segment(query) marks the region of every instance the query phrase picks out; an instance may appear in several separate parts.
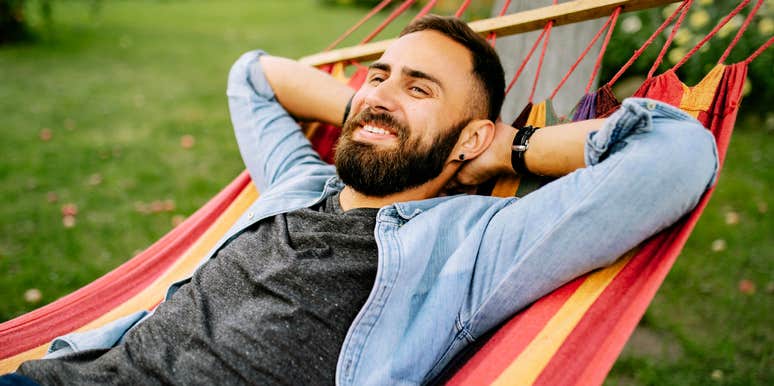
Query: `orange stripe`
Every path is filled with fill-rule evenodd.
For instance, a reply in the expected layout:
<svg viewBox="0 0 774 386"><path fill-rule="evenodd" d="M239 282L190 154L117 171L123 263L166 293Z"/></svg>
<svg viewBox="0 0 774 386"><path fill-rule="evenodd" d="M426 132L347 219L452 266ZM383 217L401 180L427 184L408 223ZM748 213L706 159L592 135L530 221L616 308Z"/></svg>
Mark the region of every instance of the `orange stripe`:
<svg viewBox="0 0 774 386"><path fill-rule="evenodd" d="M120 305L78 329L75 331L82 331L96 328L135 312L145 309L152 309L163 297L167 288L173 283L191 275L201 261L237 220L258 197L258 193L252 181L242 191L229 206L196 242L163 274L155 281L136 295ZM40 358L44 355L49 344L46 344L36 347L0 361L0 374L15 370L23 361Z"/></svg>
<svg viewBox="0 0 774 386"><path fill-rule="evenodd" d="M632 257L631 253L618 260L615 264L591 274L557 313L549 321L522 353L496 380L492 385L531 385L537 378L569 334L601 293Z"/></svg>
<svg viewBox="0 0 774 386"><path fill-rule="evenodd" d="M483 347L456 372L446 385L488 384L493 382L523 351L554 315L566 302L584 281L587 277L579 277L540 299L527 309L509 320L493 334Z"/></svg>

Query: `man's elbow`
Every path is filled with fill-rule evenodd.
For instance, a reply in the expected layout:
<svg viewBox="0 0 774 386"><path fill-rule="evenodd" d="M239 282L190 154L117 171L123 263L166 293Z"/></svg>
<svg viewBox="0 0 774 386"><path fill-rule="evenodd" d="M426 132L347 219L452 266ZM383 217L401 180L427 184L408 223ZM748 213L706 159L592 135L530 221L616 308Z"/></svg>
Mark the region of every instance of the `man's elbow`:
<svg viewBox="0 0 774 386"><path fill-rule="evenodd" d="M655 129L662 131L664 135L663 145L654 150L655 154L651 158L653 173L658 174L660 182L667 193L687 198L685 212L694 207L703 193L713 185L717 178L719 163L717 148L714 138L710 132L696 121L664 119L654 122Z"/></svg>

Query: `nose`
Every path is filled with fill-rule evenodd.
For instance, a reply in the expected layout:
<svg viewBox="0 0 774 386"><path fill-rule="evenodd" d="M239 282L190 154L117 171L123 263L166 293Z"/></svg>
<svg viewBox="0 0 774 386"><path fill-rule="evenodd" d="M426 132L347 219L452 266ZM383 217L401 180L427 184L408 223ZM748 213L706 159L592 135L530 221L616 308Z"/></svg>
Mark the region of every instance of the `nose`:
<svg viewBox="0 0 774 386"><path fill-rule="evenodd" d="M369 88L364 98L364 103L376 111L386 111L391 112L397 110L397 94L398 90L394 80L388 79L376 85Z"/></svg>

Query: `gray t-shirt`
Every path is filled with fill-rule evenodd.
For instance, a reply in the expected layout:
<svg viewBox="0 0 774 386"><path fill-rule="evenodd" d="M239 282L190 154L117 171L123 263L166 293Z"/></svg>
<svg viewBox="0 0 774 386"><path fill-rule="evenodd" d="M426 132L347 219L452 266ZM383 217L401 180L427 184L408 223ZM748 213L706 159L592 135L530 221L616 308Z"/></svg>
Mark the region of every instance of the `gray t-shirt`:
<svg viewBox="0 0 774 386"><path fill-rule="evenodd" d="M239 235L197 271L190 282L183 286L167 301L161 304L153 316L126 334L123 343L110 350L93 350L56 359L25 362L19 372L44 384L262 384L333 384L339 351L349 326L369 295L376 275L377 251L374 235L376 209L361 208L342 212L337 194L314 207L277 215L263 220Z"/></svg>

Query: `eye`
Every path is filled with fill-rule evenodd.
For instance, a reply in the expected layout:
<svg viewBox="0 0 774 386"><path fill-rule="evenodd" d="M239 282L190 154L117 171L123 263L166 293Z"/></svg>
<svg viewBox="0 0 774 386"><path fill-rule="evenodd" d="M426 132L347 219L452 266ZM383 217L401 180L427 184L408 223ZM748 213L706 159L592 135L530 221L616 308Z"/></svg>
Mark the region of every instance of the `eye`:
<svg viewBox="0 0 774 386"><path fill-rule="evenodd" d="M383 75L379 74L375 74L371 76L369 80L369 83L374 84L378 84L384 81L385 79Z"/></svg>
<svg viewBox="0 0 774 386"><path fill-rule="evenodd" d="M412 93L421 95L425 96L429 95L429 92L422 88L417 86L411 86L409 89Z"/></svg>

